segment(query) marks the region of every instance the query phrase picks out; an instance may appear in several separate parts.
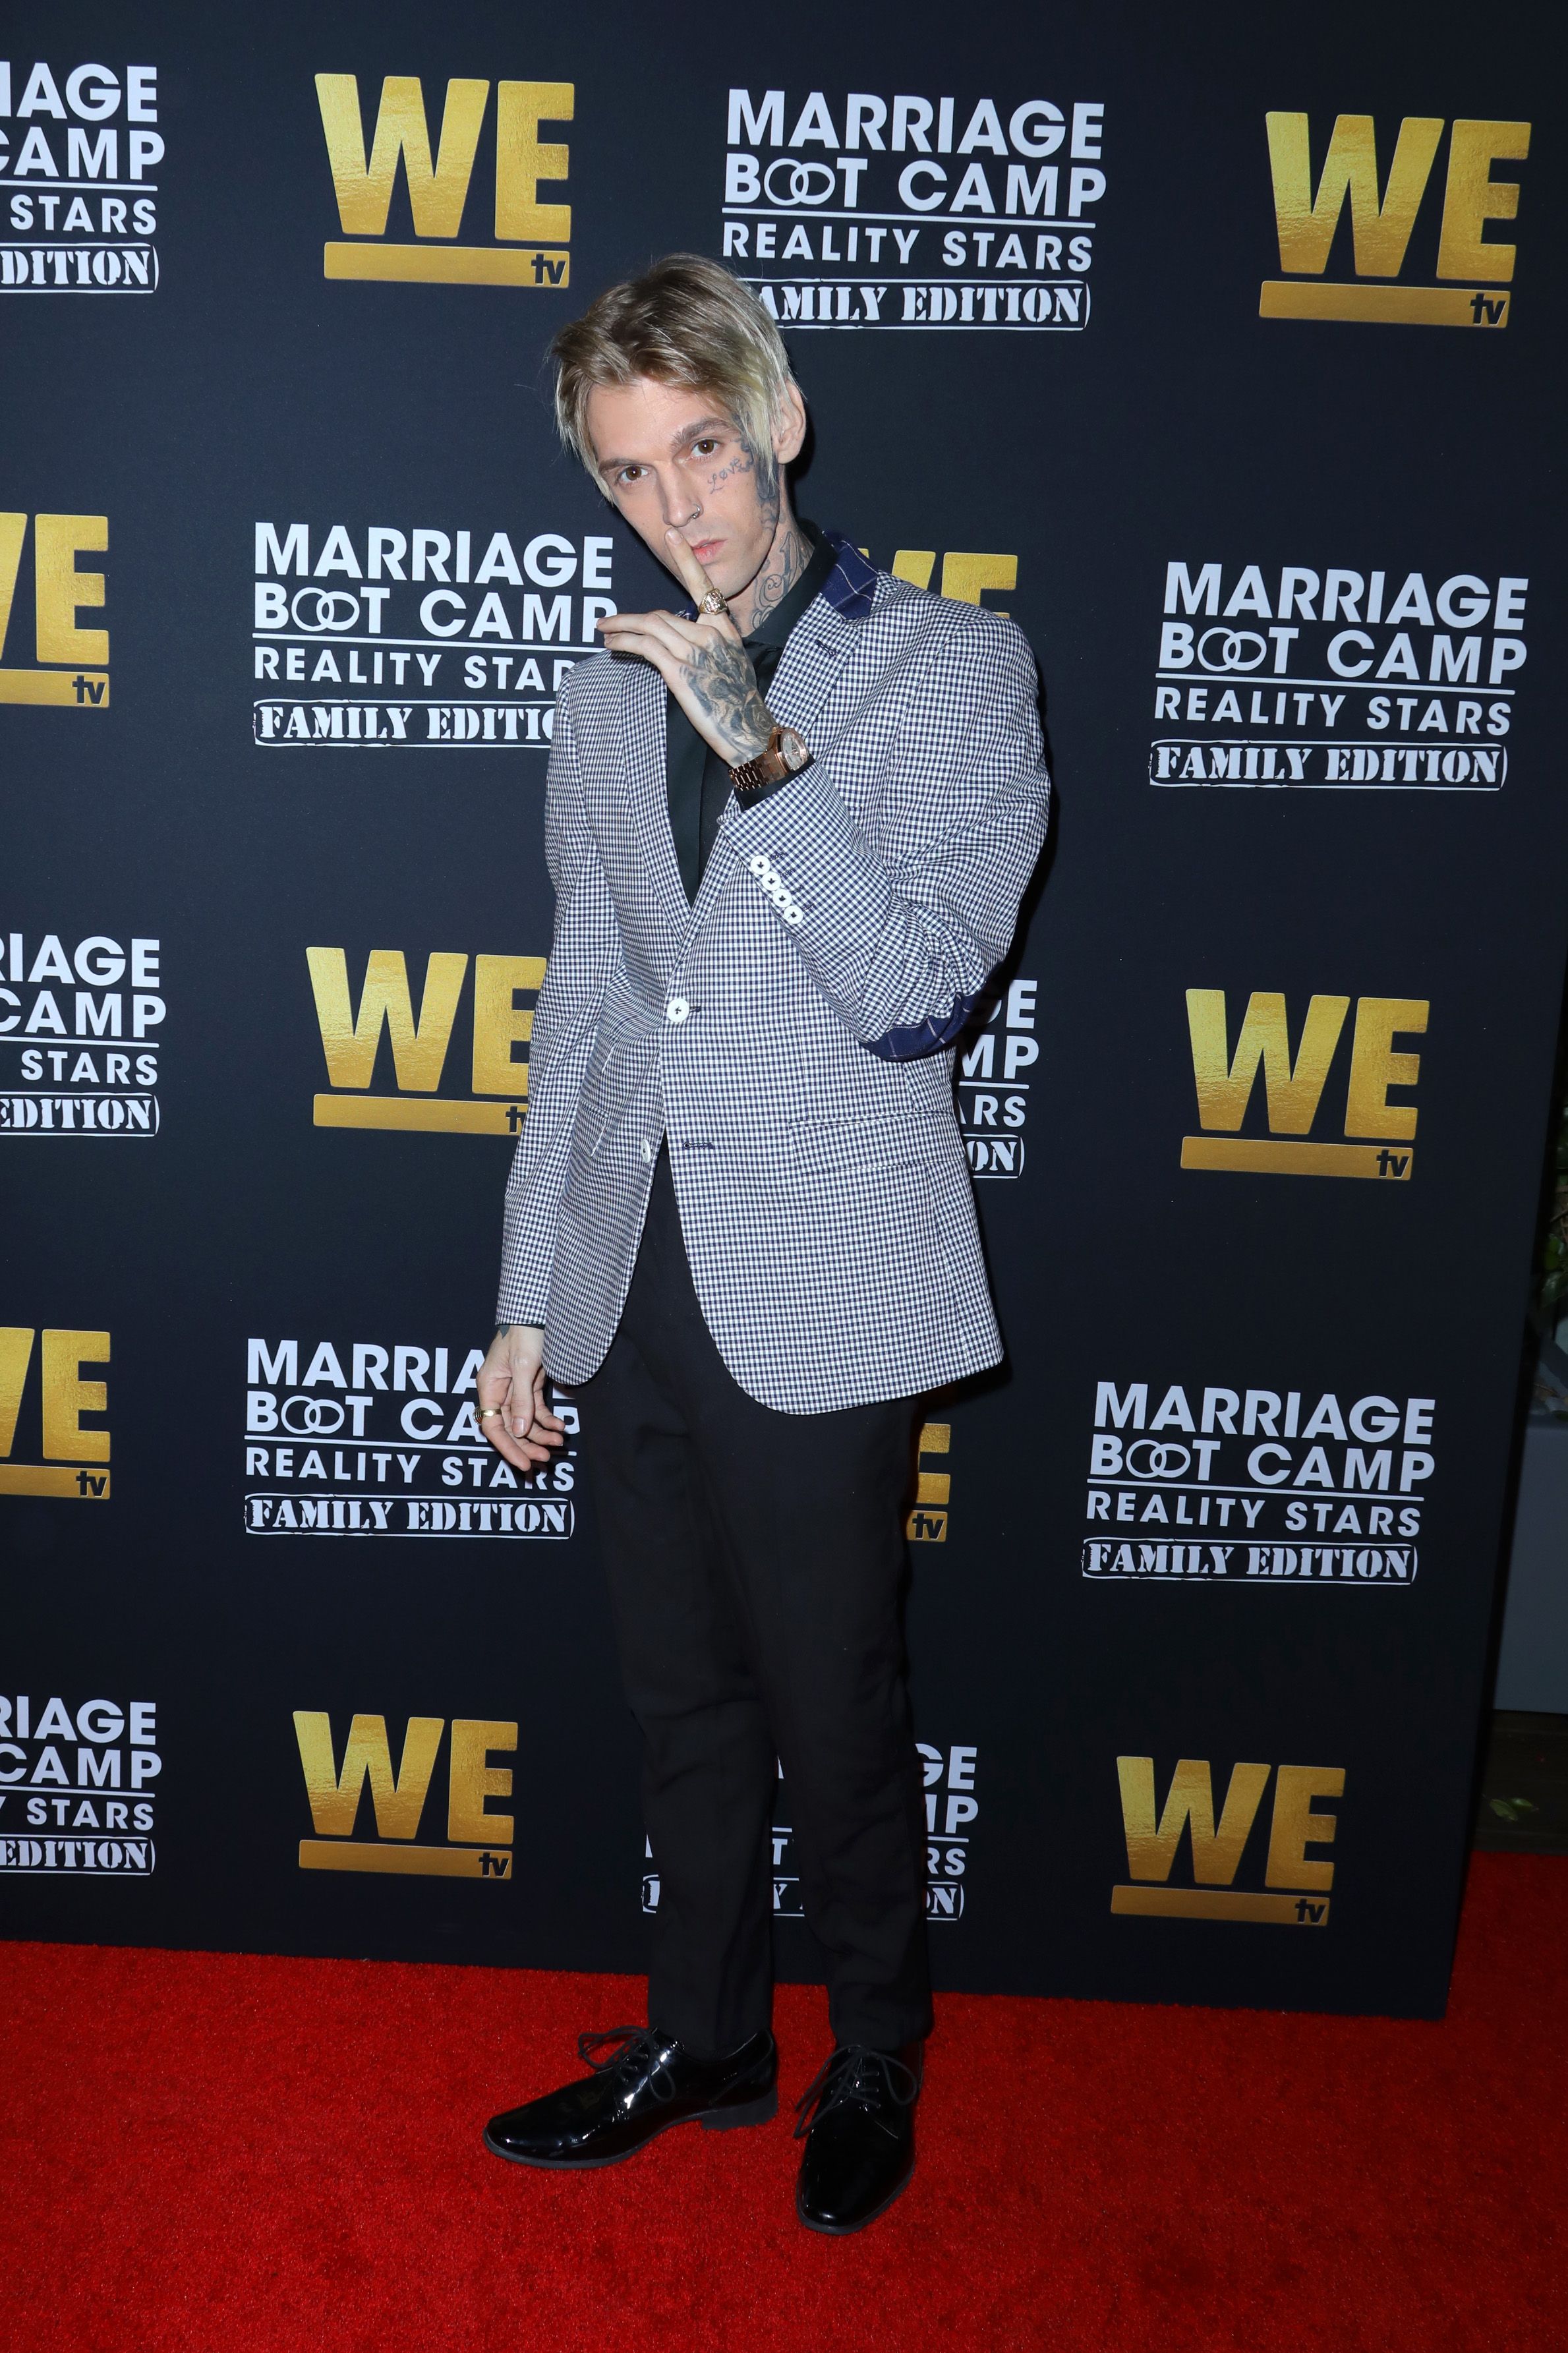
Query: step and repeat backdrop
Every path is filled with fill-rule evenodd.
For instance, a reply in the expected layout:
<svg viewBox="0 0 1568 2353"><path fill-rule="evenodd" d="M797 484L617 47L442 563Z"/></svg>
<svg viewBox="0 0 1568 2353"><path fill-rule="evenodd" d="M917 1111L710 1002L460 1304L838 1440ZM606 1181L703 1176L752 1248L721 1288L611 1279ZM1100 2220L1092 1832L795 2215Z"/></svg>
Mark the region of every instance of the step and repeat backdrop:
<svg viewBox="0 0 1568 2353"><path fill-rule="evenodd" d="M954 1079L1010 1355L1004 1375L924 1406L910 1499L910 1632L938 1982L966 1989L1434 2014L1443 2007L1465 1855L1565 938L1559 863L1562 526L1551 508L1563 290L1562 153L1544 6L1476 31L1470 12L1404 4L1266 17L1241 6L828 10L718 26L696 8L361 5L44 7L23 0L0 69L0 751L5 849L0 877L0 1905L9 1936L635 1970L658 1895L577 1452L521 1482L479 1442L474 1375L490 1334L504 1172L527 1110L529 1028L552 932L541 820L555 694L605 611L680 597L553 443L544 346L602 288L671 248L724 257L782 326L815 417L799 504L907 580L1016 616L1038 650L1059 808L1023 934L959 1053ZM781 1969L813 1974L782 1787L773 1851Z"/></svg>

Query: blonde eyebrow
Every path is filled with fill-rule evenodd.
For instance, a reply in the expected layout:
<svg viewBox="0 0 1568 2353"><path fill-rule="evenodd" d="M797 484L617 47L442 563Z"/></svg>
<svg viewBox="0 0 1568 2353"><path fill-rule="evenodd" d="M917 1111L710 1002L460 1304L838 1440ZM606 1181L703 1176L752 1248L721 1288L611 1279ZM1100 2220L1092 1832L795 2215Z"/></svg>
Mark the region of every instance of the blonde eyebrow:
<svg viewBox="0 0 1568 2353"><path fill-rule="evenodd" d="M702 417L688 425L672 436L668 446L672 454L702 434L715 428L730 432L738 431L734 420L727 416L714 415ZM640 464L645 461L628 458L607 458L595 460L601 474L610 473L625 466Z"/></svg>
<svg viewBox="0 0 1568 2353"><path fill-rule="evenodd" d="M735 430L733 420L724 416L716 415L702 417L673 436L669 446L672 451L715 427L731 431Z"/></svg>

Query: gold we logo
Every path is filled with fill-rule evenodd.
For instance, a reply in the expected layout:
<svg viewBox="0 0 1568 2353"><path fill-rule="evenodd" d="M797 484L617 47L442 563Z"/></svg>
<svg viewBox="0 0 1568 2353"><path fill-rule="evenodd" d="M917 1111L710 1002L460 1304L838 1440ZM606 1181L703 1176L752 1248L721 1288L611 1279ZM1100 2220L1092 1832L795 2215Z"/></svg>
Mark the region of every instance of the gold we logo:
<svg viewBox="0 0 1568 2353"><path fill-rule="evenodd" d="M1426 1033L1430 1001L1364 996L1355 1000L1343 1103L1342 1142L1322 1140L1318 1117L1351 1009L1349 996L1321 994L1310 997L1293 1055L1284 994L1255 990L1248 997L1232 1053L1228 1043L1226 992L1192 987L1185 994L1200 1133L1184 1137L1181 1156L1183 1170L1348 1177L1409 1182L1418 1109L1409 1101L1390 1102L1389 1089L1414 1090L1419 1076L1420 1054L1394 1049L1395 1037ZM1268 1133L1243 1134L1256 1096L1259 1069Z"/></svg>
<svg viewBox="0 0 1568 2353"><path fill-rule="evenodd" d="M489 113L489 79L449 79L434 157L421 80L414 77L385 77L367 152L357 76L322 73L314 78L343 238L326 242L322 264L326 279L565 289L569 282L570 205L540 199L540 184L566 182L570 158L566 143L540 138L542 122L571 122L574 111L574 84L503 79L495 83L493 243L459 243L481 139ZM416 241L390 240L387 234L401 160Z"/></svg>
<svg viewBox="0 0 1568 2353"><path fill-rule="evenodd" d="M107 1409L107 1382L82 1377L84 1365L101 1369L110 1359L110 1333L46 1326L37 1351L40 1377L35 1386L28 1383L38 1328L0 1326L0 1496L42 1496L75 1500L105 1500L110 1492L110 1433L101 1419L84 1425L83 1415L103 1416ZM25 1445L43 1459L19 1461L13 1460L23 1406L30 1392L33 1402Z"/></svg>
<svg viewBox="0 0 1568 2353"><path fill-rule="evenodd" d="M1339 1818L1314 1804L1319 1798L1339 1799L1345 1789L1344 1768L1242 1762L1234 1765L1216 1823L1212 1764L1205 1758L1177 1760L1162 1807L1156 1805L1155 1759L1151 1757L1121 1756L1116 1760L1130 1878L1112 1888L1110 1910L1119 1916L1235 1921L1321 1927L1329 1922L1333 1861L1307 1854L1308 1848L1333 1843ZM1272 1775L1274 1787L1260 1888L1236 1885L1241 1868Z"/></svg>
<svg viewBox="0 0 1568 2353"><path fill-rule="evenodd" d="M544 978L544 957L476 955L468 1002L472 1052L466 1067L471 1084L468 1093L439 1093L471 960L466 953L430 953L416 1009L404 950L371 950L356 1005L352 991L346 952L342 947L316 946L307 950L314 1005L331 1091L314 1096L315 1126L517 1135L526 1114L528 1071L525 1052L532 1029L533 999ZM389 1043L395 1091L373 1092L384 1033Z"/></svg>
<svg viewBox="0 0 1568 2353"><path fill-rule="evenodd" d="M0 512L0 657L11 636L17 586L31 521L34 582L34 646L38 667L0 666L0 703L30 703L93 710L108 708L110 638L107 629L78 626L78 610L103 607L106 577L101 571L77 569L78 554L108 550L109 524L106 516L53 513ZM16 635L26 627L17 616Z"/></svg>
<svg viewBox="0 0 1568 2353"><path fill-rule="evenodd" d="M515 1721L453 1718L447 1746L446 1842L418 1841L447 1719L412 1715L406 1723L399 1765L394 1767L384 1715L356 1712L352 1718L338 1765L330 1715L298 1709L292 1718L315 1837L300 1841L299 1867L305 1870L508 1880L511 1874L514 1816L489 1810L489 1799L511 1797L513 1768L490 1765L490 1754L516 1751L519 1727ZM374 1835L357 1838L368 1783Z"/></svg>
<svg viewBox="0 0 1568 2353"><path fill-rule="evenodd" d="M1314 193L1308 115L1279 111L1266 117L1280 266L1287 277L1263 281L1258 311L1262 318L1500 328L1508 324L1517 248L1486 238L1487 224L1516 218L1521 191L1517 181L1492 178L1493 164L1528 156L1531 126L1528 121L1409 117L1401 121L1385 180L1380 183L1374 119L1342 113L1335 121ZM1434 284L1405 271L1408 250L1446 129L1448 143ZM1346 205L1351 214L1353 280L1329 280L1325 275Z"/></svg>

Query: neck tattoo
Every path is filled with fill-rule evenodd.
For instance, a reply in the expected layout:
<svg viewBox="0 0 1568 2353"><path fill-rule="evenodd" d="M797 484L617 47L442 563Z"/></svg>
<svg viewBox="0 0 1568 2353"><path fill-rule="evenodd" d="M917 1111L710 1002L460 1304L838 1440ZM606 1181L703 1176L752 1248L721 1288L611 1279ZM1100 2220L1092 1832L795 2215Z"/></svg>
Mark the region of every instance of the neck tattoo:
<svg viewBox="0 0 1568 2353"><path fill-rule="evenodd" d="M752 585L749 594L749 616L742 634L751 635L788 594L811 562L812 547L792 515L786 512L782 515L779 528L762 569Z"/></svg>

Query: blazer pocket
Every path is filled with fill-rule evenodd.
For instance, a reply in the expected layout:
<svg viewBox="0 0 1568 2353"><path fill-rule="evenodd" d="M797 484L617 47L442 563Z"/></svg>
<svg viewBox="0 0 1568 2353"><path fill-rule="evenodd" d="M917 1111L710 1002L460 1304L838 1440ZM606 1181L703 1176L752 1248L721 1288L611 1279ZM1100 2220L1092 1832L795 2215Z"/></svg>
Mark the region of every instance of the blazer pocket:
<svg viewBox="0 0 1568 2353"><path fill-rule="evenodd" d="M821 1176L836 1176L881 1169L923 1166L941 1154L942 1141L937 1123L929 1120L878 1119L795 1130L784 1166L794 1181L804 1183Z"/></svg>

